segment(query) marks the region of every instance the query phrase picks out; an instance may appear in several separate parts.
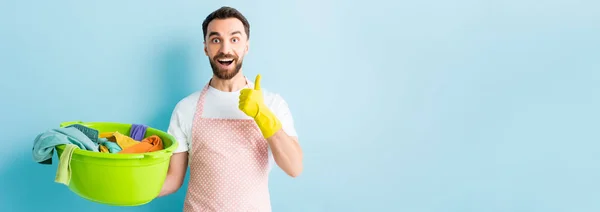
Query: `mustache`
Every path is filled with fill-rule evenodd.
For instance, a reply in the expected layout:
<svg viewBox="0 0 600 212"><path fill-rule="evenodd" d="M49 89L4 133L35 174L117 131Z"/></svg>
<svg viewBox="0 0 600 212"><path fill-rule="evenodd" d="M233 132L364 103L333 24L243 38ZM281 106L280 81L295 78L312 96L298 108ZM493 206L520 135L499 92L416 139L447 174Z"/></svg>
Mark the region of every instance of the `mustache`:
<svg viewBox="0 0 600 212"><path fill-rule="evenodd" d="M235 55L229 54L220 53L213 57L214 60L223 59L232 59L236 60L239 58Z"/></svg>

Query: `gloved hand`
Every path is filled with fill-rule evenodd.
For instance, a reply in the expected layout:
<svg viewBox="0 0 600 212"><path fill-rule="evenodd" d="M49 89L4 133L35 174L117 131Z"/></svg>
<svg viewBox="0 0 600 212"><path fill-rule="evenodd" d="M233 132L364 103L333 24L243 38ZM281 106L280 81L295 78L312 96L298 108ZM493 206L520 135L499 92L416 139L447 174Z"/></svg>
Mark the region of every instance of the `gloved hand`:
<svg viewBox="0 0 600 212"><path fill-rule="evenodd" d="M256 77L254 89L246 88L241 91L239 99L239 109L243 111L247 115L253 118L257 124L262 133L265 138L269 138L276 132L282 128L282 124L277 118L269 109L264 103L262 92L260 89L260 81L261 77L260 74Z"/></svg>

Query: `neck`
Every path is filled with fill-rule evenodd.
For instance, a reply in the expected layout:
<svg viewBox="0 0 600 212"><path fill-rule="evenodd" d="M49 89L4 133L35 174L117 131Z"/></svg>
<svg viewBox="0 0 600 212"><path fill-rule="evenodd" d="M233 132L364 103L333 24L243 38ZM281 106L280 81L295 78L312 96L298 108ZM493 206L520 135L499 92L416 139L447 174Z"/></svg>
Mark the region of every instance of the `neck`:
<svg viewBox="0 0 600 212"><path fill-rule="evenodd" d="M247 83L246 80L241 71L237 74L237 75L232 78L227 80L223 79L221 79L213 75L212 80L211 78L210 86L218 90L226 92L231 92L240 90L245 87Z"/></svg>

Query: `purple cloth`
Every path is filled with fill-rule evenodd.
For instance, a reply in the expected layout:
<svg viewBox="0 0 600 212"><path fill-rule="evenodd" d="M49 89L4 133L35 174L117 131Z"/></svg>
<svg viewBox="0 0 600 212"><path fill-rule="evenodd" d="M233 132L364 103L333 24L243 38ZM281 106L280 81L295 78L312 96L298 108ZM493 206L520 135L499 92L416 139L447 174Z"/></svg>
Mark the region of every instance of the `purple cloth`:
<svg viewBox="0 0 600 212"><path fill-rule="evenodd" d="M143 140L146 132L147 127L146 125L138 124L132 124L130 132L130 137L137 141L139 141Z"/></svg>

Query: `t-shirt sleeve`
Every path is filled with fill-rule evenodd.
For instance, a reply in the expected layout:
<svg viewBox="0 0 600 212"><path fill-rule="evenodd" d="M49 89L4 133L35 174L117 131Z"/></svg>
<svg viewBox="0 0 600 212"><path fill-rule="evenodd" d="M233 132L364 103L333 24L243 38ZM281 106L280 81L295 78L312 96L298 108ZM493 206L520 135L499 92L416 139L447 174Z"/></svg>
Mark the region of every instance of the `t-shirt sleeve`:
<svg viewBox="0 0 600 212"><path fill-rule="evenodd" d="M281 96L277 95L276 102L274 109L275 109L274 113L280 121L282 125L282 128L287 135L294 137L298 137L297 131L296 131L293 117L289 107L287 103Z"/></svg>
<svg viewBox="0 0 600 212"><path fill-rule="evenodd" d="M181 103L178 103L172 113L169 126L167 132L175 138L178 143L178 147L174 150L174 153L178 153L188 151L189 149L189 143L187 133L186 129L185 131L185 126L182 119Z"/></svg>

